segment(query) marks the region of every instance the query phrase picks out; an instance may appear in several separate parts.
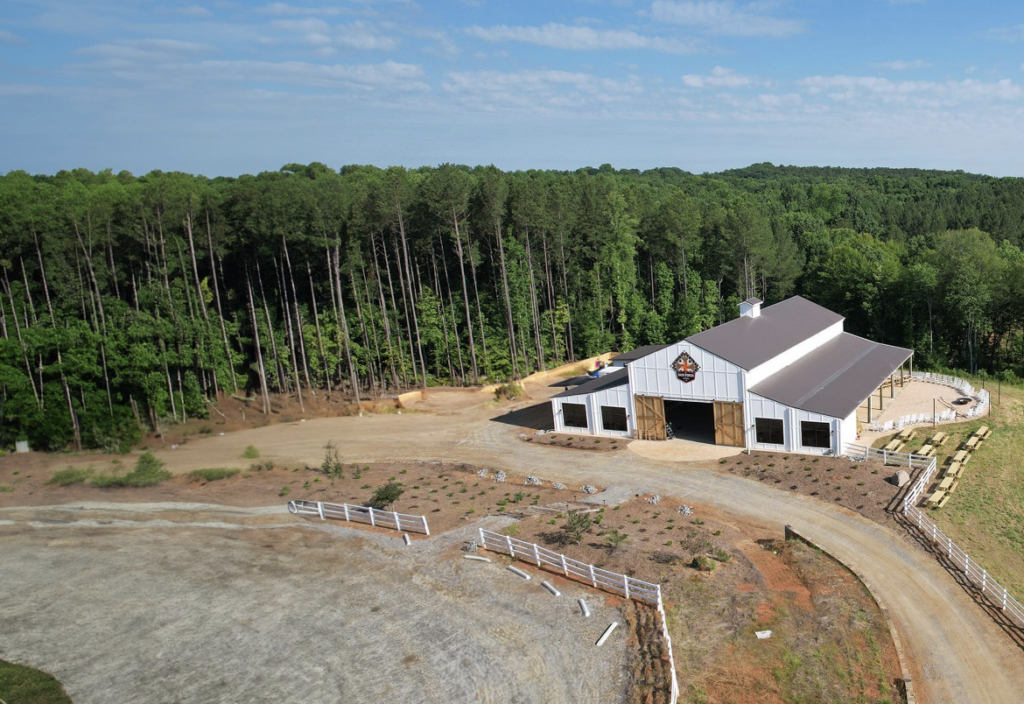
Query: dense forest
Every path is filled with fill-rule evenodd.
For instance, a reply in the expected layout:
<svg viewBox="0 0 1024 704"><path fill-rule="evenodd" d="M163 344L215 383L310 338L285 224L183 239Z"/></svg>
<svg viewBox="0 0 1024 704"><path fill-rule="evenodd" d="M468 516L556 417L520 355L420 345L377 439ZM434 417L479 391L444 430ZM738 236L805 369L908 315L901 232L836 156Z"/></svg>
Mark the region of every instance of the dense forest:
<svg viewBox="0 0 1024 704"><path fill-rule="evenodd" d="M0 447L25 437L37 448L91 447L125 450L144 429L206 415L221 393L251 398L255 411L270 412L272 395L282 393L307 406L326 394L365 399L427 385L511 380L555 364L605 351L679 339L736 316L738 301L755 294L770 303L798 293L846 316L848 331L915 349L917 368L958 368L1011 380L1024 373L1024 180L920 170L803 168L762 165L716 174L694 175L677 169L502 172L494 167L380 168L350 165L337 172L315 162L251 176L212 179L180 173L133 174L75 170L42 177L13 171L0 179Z"/></svg>

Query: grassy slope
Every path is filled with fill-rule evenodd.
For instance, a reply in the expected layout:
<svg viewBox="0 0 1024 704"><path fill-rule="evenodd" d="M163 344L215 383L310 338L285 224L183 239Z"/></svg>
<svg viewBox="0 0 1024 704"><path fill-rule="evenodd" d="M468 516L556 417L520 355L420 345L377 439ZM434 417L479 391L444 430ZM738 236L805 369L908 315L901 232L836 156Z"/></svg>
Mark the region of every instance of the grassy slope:
<svg viewBox="0 0 1024 704"><path fill-rule="evenodd" d="M955 494L944 508L928 512L933 520L959 545L988 570L1019 599L1024 598L1024 390L1003 386L1001 405L993 407L989 417L960 424L941 427L952 435L939 455L940 476L945 461L973 431L982 425L990 425L994 434L973 456ZM926 428L919 431L909 448L917 448L932 433Z"/></svg>
<svg viewBox="0 0 1024 704"><path fill-rule="evenodd" d="M71 704L72 700L68 697L60 683L50 675L30 667L15 664L0 660L0 699L13 704Z"/></svg>

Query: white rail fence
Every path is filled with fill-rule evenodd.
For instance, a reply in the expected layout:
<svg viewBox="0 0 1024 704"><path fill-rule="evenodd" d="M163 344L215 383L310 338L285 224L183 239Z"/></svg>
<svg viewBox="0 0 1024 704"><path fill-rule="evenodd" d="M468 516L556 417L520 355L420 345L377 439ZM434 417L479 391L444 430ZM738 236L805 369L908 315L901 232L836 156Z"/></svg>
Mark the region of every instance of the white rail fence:
<svg viewBox="0 0 1024 704"><path fill-rule="evenodd" d="M608 571L567 557L563 554L554 552L534 543L530 543L504 535L481 529L479 531L479 543L484 549L506 554L515 559L532 563L539 567L551 567L562 573L565 577L588 583L595 588L654 605L657 609L661 619L662 634L665 639L669 656L669 664L671 675L671 703L676 704L679 694L679 686L674 664L673 650L662 599L660 584L649 583L626 575Z"/></svg>
<svg viewBox="0 0 1024 704"><path fill-rule="evenodd" d="M846 454L852 459L893 457L900 454L898 464L924 469L903 499L901 512L936 549L944 553L949 561L958 567L971 583L998 608L1015 622L1018 627L1024 628L1024 606L979 565L971 560L970 556L947 536L916 505L932 481L938 466L936 457L928 458L906 453L886 453L882 450L852 444L847 446Z"/></svg>
<svg viewBox="0 0 1024 704"><path fill-rule="evenodd" d="M426 516L409 515L362 506L298 500L288 501L288 509L292 514L311 516L318 516L321 520L334 519L367 524L373 526L393 529L403 532L415 532L430 535Z"/></svg>
<svg viewBox="0 0 1024 704"><path fill-rule="evenodd" d="M905 466L911 468L926 468L935 463L935 458L929 458L909 453L896 452L852 443L846 443L844 454L853 459L877 459L882 460L884 464L891 465Z"/></svg>

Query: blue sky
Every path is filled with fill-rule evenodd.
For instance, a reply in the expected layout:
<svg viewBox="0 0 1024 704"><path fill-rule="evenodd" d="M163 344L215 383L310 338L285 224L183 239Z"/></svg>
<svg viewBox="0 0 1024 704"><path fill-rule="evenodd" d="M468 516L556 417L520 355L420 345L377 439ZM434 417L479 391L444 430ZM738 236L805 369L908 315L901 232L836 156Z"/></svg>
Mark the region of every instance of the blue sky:
<svg viewBox="0 0 1024 704"><path fill-rule="evenodd" d="M965 3L960 0L766 0L750 2L679 0L361 0L262 2L219 0L7 0L0 5L0 172L16 169L45 173L77 167L145 172L156 168L217 175L273 170L288 162L400 164L493 163L505 169L569 168L610 163L620 168L678 167L700 173L765 161L802 165L891 166L960 169L997 175L1024 175L1024 6L1008 2Z"/></svg>

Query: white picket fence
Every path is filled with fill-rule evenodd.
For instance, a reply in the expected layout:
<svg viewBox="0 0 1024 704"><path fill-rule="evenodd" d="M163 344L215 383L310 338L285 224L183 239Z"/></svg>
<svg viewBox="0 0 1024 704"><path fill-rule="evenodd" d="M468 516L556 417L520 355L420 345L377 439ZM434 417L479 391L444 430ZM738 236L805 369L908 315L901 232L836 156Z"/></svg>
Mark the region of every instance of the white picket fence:
<svg viewBox="0 0 1024 704"><path fill-rule="evenodd" d="M969 555L940 530L917 506L921 497L931 483L937 470L937 459L902 453L887 453L883 450L850 444L846 446L846 455L853 459L873 458L882 459L899 455L898 464L905 464L912 468L924 468L903 499L901 511L908 521L916 526L920 533L938 549L944 552L949 560L956 565L971 582L998 608L1014 620L1019 627L1024 628L1024 606L982 568L970 559Z"/></svg>
<svg viewBox="0 0 1024 704"><path fill-rule="evenodd" d="M373 526L393 529L403 532L415 532L430 535L426 516L409 515L362 506L298 500L288 501L288 509L292 514L311 516L318 516L321 520L334 519L367 524Z"/></svg>
<svg viewBox="0 0 1024 704"><path fill-rule="evenodd" d="M563 554L554 552L534 543L530 543L504 535L481 529L479 531L479 543L482 548L496 552L507 554L514 559L530 562L539 567L548 566L560 571L564 576L588 583L593 587L632 599L655 605L661 618L662 634L665 639L669 656L669 664L671 675L671 703L676 704L679 696L679 686L674 664L673 650L662 599L660 584L649 583L626 575L612 572L569 558Z"/></svg>

